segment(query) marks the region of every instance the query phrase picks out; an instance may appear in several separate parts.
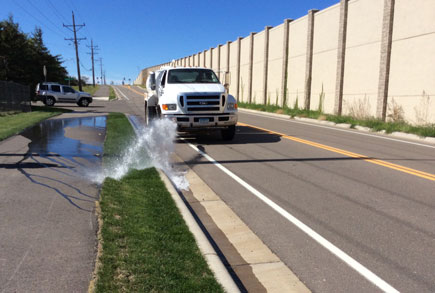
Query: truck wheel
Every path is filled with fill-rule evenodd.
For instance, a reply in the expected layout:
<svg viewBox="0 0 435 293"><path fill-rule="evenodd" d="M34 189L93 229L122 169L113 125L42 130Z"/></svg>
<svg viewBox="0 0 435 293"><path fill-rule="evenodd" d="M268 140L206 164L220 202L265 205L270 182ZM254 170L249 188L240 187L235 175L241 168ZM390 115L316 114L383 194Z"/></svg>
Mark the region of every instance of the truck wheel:
<svg viewBox="0 0 435 293"><path fill-rule="evenodd" d="M83 99L80 99L78 104L80 105L78 106L84 107L88 107L89 105L89 100L85 98L81 98Z"/></svg>
<svg viewBox="0 0 435 293"><path fill-rule="evenodd" d="M145 110L145 121L148 126L152 123L151 122L157 118L157 115L155 107L146 107Z"/></svg>
<svg viewBox="0 0 435 293"><path fill-rule="evenodd" d="M232 125L225 129L222 129L221 131L221 135L223 140L228 141L232 140L234 138L236 129L235 126L236 125Z"/></svg>
<svg viewBox="0 0 435 293"><path fill-rule="evenodd" d="M44 101L44 104L47 106L54 106L55 102L55 99L53 97L49 96L47 96Z"/></svg>

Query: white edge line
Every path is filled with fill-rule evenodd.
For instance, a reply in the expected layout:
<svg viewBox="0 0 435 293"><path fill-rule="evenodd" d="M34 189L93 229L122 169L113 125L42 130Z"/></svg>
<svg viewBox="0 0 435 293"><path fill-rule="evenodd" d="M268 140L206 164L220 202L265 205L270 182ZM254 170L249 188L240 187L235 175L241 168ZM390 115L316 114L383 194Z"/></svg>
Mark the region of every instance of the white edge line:
<svg viewBox="0 0 435 293"><path fill-rule="evenodd" d="M305 233L310 237L321 245L344 262L380 289L386 292L400 292L394 288L354 259L316 232L268 198L235 174L223 166L211 157L200 150L195 146L187 142L190 147L199 153L205 158L216 166L257 197Z"/></svg>
<svg viewBox="0 0 435 293"><path fill-rule="evenodd" d="M294 120L289 117L288 119L269 116L270 115L264 115L250 112L246 112L242 110L242 113L265 118L269 118L277 120L285 121L293 123L302 124L316 127L329 129L344 132L350 133L358 135L373 137L381 139L389 140L402 143L415 145L424 147L433 148L435 149L435 146L428 145L415 142L412 142L383 136L358 132L357 130L353 131L344 129L337 128L323 125L319 125L307 122L299 121Z"/></svg>
<svg viewBox="0 0 435 293"><path fill-rule="evenodd" d="M119 88L115 87L114 87L125 99L129 100L129 99Z"/></svg>

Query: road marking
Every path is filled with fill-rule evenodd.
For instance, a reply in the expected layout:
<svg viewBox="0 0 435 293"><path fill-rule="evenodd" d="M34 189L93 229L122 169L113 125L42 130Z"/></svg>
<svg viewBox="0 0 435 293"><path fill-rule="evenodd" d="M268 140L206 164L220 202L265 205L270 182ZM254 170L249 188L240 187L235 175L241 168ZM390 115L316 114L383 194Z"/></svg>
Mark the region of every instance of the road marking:
<svg viewBox="0 0 435 293"><path fill-rule="evenodd" d="M373 284L385 292L400 292L394 288L354 259L315 231L278 205L242 179L219 163L211 157L190 143L186 142L190 147L196 151L213 164L261 200L266 204L277 212L326 249L348 265Z"/></svg>
<svg viewBox="0 0 435 293"><path fill-rule="evenodd" d="M129 100L129 99L119 88L115 87L113 88L118 91L125 99Z"/></svg>
<svg viewBox="0 0 435 293"><path fill-rule="evenodd" d="M253 128L259 130L285 138L294 141L312 146L351 157L361 159L368 162L382 166L416 176L433 181L435 181L435 174L433 174L417 170L378 159L374 159L366 156L341 149L329 146L314 142L273 131L263 128L243 123L238 122L238 125Z"/></svg>
<svg viewBox="0 0 435 293"><path fill-rule="evenodd" d="M144 95L144 93L140 93L140 92L130 87L128 88L127 89L136 93L142 96Z"/></svg>
<svg viewBox="0 0 435 293"><path fill-rule="evenodd" d="M388 137L372 134L364 133L350 130L327 126L323 125L319 125L307 122L291 120L290 118L286 119L284 118L274 117L267 115L258 114L256 113L246 112L242 109L240 112L251 115L265 118L269 118L273 119L278 120L294 123L306 125L320 128L324 128L337 131L355 134L358 135L367 136L382 139L414 145L435 149L435 146L420 143L407 141L394 138Z"/></svg>

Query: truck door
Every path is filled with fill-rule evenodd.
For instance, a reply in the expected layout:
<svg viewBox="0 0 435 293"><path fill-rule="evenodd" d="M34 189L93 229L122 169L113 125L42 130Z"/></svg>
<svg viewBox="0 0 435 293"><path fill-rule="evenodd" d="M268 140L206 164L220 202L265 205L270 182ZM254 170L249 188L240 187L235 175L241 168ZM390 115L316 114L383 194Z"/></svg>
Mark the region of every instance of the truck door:
<svg viewBox="0 0 435 293"><path fill-rule="evenodd" d="M159 74L158 79L157 92L159 97L160 97L164 94L164 90L166 82L166 78L167 74L165 73L168 71L164 71Z"/></svg>

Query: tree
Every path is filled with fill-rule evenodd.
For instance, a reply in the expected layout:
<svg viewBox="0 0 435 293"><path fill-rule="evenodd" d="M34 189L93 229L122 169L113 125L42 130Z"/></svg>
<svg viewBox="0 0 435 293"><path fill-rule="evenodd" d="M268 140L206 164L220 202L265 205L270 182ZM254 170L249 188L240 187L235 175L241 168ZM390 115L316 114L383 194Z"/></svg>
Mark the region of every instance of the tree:
<svg viewBox="0 0 435 293"><path fill-rule="evenodd" d="M59 82L63 82L67 76L67 71L62 65L62 60L60 55L52 56L43 42L43 34L41 28L36 28L30 37L21 31L18 24L13 21L13 17L9 16L8 20L0 21L0 80L8 80L27 85L29 85L33 90L38 82L44 81L43 66L45 65L47 69L47 81Z"/></svg>

